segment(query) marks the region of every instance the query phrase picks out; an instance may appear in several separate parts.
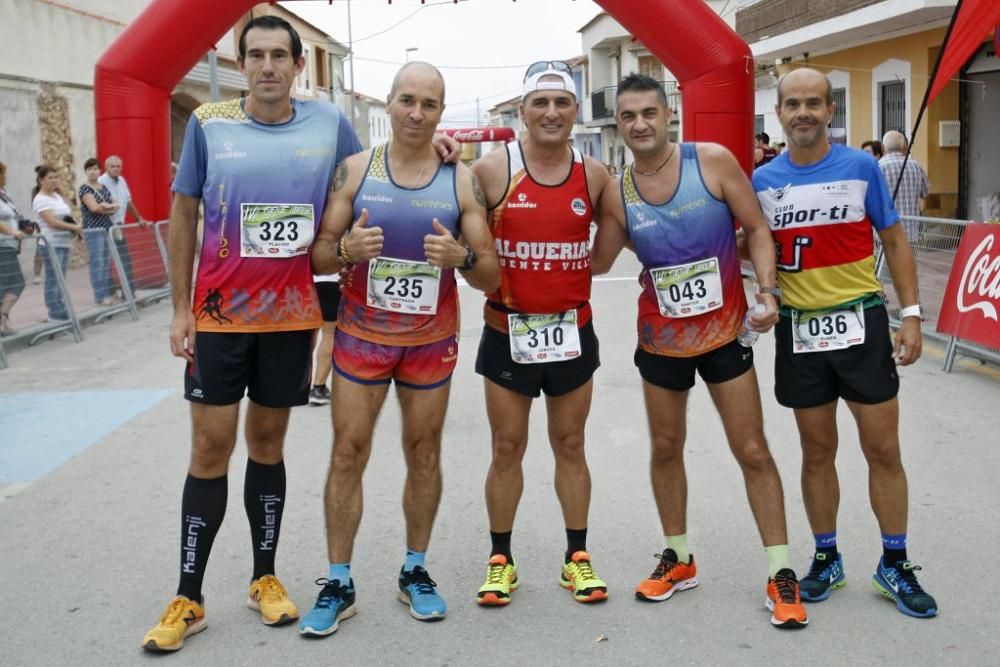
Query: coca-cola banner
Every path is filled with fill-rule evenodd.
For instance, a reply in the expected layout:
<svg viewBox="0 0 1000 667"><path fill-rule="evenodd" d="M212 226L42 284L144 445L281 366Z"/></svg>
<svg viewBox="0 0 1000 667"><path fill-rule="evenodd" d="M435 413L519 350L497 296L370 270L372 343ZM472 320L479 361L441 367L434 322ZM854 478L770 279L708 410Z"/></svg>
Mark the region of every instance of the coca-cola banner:
<svg viewBox="0 0 1000 667"><path fill-rule="evenodd" d="M993 348L1000 348L1000 225L973 223L966 227L952 267L944 297L938 322L938 331Z"/></svg>
<svg viewBox="0 0 1000 667"><path fill-rule="evenodd" d="M499 141L508 142L515 140L515 134L512 128L505 127L484 127L480 128L443 129L441 131L450 136L460 143L499 142Z"/></svg>

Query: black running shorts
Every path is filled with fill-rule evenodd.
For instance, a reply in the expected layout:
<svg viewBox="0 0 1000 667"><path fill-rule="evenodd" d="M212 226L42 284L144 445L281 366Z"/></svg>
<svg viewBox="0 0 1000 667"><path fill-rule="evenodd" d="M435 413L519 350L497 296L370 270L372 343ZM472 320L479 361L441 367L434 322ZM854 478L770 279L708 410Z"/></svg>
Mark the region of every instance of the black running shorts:
<svg viewBox="0 0 1000 667"><path fill-rule="evenodd" d="M340 286L339 282L323 281L314 283L316 288L322 315L323 322L336 322L341 298Z"/></svg>
<svg viewBox="0 0 1000 667"><path fill-rule="evenodd" d="M522 364L512 361L509 336L486 325L481 340L475 367L476 372L500 386L525 396L538 397L543 391L548 396L558 396L566 394L586 384L600 365L598 340L591 320L579 330L581 353L579 357L570 360L546 363Z"/></svg>
<svg viewBox="0 0 1000 667"><path fill-rule="evenodd" d="M809 408L819 406L841 398L863 404L877 404L894 398L898 394L899 381L892 353L892 343L889 330L888 315L882 304L864 310L866 334L864 343L840 350L795 354L792 350L792 318L782 315L776 327L775 396L781 405L791 408Z"/></svg>
<svg viewBox="0 0 1000 667"><path fill-rule="evenodd" d="M248 333L230 333L200 332L195 336L194 363L188 363L185 374L185 398L192 402L214 405L228 405L239 402L246 392L252 401L265 407L282 408L307 404L310 383L314 329L286 332Z"/></svg>
<svg viewBox="0 0 1000 667"><path fill-rule="evenodd" d="M734 340L729 343L706 353L691 357L675 357L653 354L639 348L635 351L634 362L644 380L658 387L679 392L687 391L694 386L696 370L705 382L715 384L734 379L746 373L753 365L753 348L745 348Z"/></svg>

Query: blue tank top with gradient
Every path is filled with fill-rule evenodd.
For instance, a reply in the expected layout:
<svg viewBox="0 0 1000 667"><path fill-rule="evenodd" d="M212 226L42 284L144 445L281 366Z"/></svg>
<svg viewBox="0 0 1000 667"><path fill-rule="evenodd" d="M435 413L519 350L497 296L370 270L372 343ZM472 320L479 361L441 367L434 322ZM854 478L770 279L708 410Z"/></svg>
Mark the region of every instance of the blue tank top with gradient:
<svg viewBox="0 0 1000 667"><path fill-rule="evenodd" d="M681 161L679 182L675 193L664 204L653 204L643 198L636 183L632 166L627 167L622 176L622 195L626 213L627 233L643 266L643 290L639 298L638 343L644 351L665 356L692 357L713 350L732 341L736 336L747 308L740 270L733 216L727 204L713 195L704 184L695 143L684 143L679 146ZM705 313L674 317L663 315L649 269L680 266L717 258L721 284L722 305Z"/></svg>
<svg viewBox="0 0 1000 667"><path fill-rule="evenodd" d="M456 165L440 164L434 176L426 186L408 189L393 181L388 161L388 144L373 147L368 167L354 200L353 219L360 217L363 208L368 210L368 227L381 227L384 238L381 256L396 259L425 262L424 236L436 233L431 222L436 218L456 239L459 234L460 210L456 186ZM366 296L369 262L355 266L345 287L338 319L338 327L347 334L376 343L401 346L421 345L442 340L456 333L458 325L458 306L454 269L441 270L437 311L434 315L399 313L368 307Z"/></svg>

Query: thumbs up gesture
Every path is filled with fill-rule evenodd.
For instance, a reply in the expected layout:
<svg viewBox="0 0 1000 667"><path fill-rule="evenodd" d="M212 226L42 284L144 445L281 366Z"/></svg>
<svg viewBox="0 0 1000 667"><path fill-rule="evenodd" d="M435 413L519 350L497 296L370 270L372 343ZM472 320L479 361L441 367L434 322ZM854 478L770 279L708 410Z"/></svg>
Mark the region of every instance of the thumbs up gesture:
<svg viewBox="0 0 1000 667"><path fill-rule="evenodd" d="M438 221L435 217L432 221L433 233L427 234L424 238L424 248L427 261L432 265L444 269L462 266L468 251L465 247L458 243L453 234Z"/></svg>
<svg viewBox="0 0 1000 667"><path fill-rule="evenodd" d="M345 238L345 246L352 260L356 263L362 263L380 255L383 246L384 238L381 227L368 227L369 214L367 209L362 209L360 216L355 220Z"/></svg>

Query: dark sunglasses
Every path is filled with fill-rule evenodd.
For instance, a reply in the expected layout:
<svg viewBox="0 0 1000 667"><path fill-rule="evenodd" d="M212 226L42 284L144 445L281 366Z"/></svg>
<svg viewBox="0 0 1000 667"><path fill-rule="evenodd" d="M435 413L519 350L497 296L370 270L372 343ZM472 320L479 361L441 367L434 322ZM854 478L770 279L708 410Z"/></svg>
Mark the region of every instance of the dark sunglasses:
<svg viewBox="0 0 1000 667"><path fill-rule="evenodd" d="M572 75L571 67L564 61L554 60L556 61L541 61L533 63L528 67L524 76L524 81L536 74L548 71L557 71L566 73Z"/></svg>

